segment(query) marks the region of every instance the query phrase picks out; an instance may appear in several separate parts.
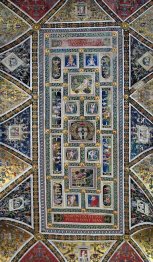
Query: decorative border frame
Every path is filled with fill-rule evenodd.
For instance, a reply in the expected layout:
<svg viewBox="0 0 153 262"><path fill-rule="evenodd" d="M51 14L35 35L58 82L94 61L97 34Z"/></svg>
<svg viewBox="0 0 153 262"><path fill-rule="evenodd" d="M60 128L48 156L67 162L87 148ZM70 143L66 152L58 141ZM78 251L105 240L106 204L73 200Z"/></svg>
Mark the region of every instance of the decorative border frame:
<svg viewBox="0 0 153 262"><path fill-rule="evenodd" d="M18 184L21 182L33 172L34 178L34 194L33 198L34 202L34 230L29 229L26 225L11 221L9 223L13 225L17 225L24 230L25 229L32 234L31 240L22 247L12 259L13 262L18 262L30 248L41 239L45 244L57 257L62 262L66 261L53 244L49 242L49 239L60 241L74 240L79 241L92 241L96 242L102 240L113 240L117 241L112 246L112 247L104 257L104 262L107 262L123 241L130 243L146 262L146 257L141 249L132 239L133 234L141 230L150 228L150 225L143 225L131 230L129 228L129 183L128 179L130 174L139 184L140 182L130 169L134 165L153 152L153 150L148 151L133 161L129 162L128 154L129 150L129 102L134 105L151 120L152 118L151 114L147 112L144 108L134 101L130 96L135 90L133 86L129 91L129 35L135 36L139 40L151 48L152 46L151 42L138 33L130 27L130 23L132 22L146 11L152 6L152 2L150 0L138 9L123 22L105 3L100 0L96 2L115 20L112 22L98 22L94 21L88 22L81 22L81 27L84 28L116 27L121 28L124 32L122 36L124 45L124 115L124 152L125 156L124 167L125 172L124 183L124 200L125 204L123 209L125 216L125 220L124 229L121 235L116 235L115 230L113 235L110 234L106 235L96 235L92 234L86 235L71 235L67 233L63 236L63 234L41 234L40 224L42 219L40 215L39 202L40 195L39 190L41 183L38 179L38 139L39 135L38 126L38 98L39 94L38 85L38 71L37 64L39 60L38 42L39 32L40 28L44 29L55 28L75 28L80 27L80 22L72 23L47 24L46 21L63 5L63 1L57 1L57 4L42 17L37 23L28 15L13 3L7 0L2 0L2 3L15 12L23 19L29 23L30 27L29 31L9 44L0 48L0 52L3 52L10 48L15 46L19 43L27 38L27 37L32 36L32 67L33 71L32 82L33 87L32 91L27 89L20 83L18 83L10 76L0 72L1 75L13 83L17 84L20 88L32 96L32 98L24 104L16 108L0 118L1 122L9 118L31 104L33 107L32 117L33 125L33 157L32 161L22 156L19 156L15 151L13 154L30 164L33 168L14 181L0 193L1 198L4 196ZM144 79L149 81L153 75L151 74ZM145 190L145 186L141 183L141 187ZM12 153L13 152L8 148L8 152ZM2 147L6 149L4 145ZM147 189L146 192L148 196Z"/></svg>
<svg viewBox="0 0 153 262"><path fill-rule="evenodd" d="M40 124L39 129L40 147L41 153L39 156L41 165L39 167L41 176L39 175L40 180L41 200L41 232L44 232L52 234L56 232L60 234L62 230L56 229L46 229L45 224L46 219L45 218L46 216L44 212L45 207L44 198L44 192L42 195L42 190L44 190L44 169L45 165L43 164L44 160L44 147L43 143L44 139L44 129L43 125L44 121L42 118L44 110L43 105L42 107L42 102L44 98L44 79L43 74L44 66L41 62L39 72L40 76L39 85L40 92L39 101L39 122ZM122 40L123 42L122 34L123 32L121 28L115 27L110 27L106 28L91 28L90 33L99 31L103 32L108 31L118 31L118 64L120 68L120 73L118 77L118 99L120 111L119 114L120 127L119 134L119 145L123 143L123 99L122 101L123 95L123 80L122 59L123 55L122 54ZM112 234L123 234L123 179L122 181L123 175L123 147L119 153L120 166L119 171L119 182L118 187L121 188L119 199L120 199L120 203L118 203L119 207L119 218L120 230L102 230L98 231L98 234L107 234L105 235ZM43 52L43 48L45 39L44 38L44 34L50 34L48 33L54 34L54 29L41 29L39 36L39 58L42 62ZM72 29L70 34L74 34L76 32L89 32L85 29L77 28L79 29ZM56 29L56 34L63 32L63 29ZM69 230L70 234L75 234L75 231ZM89 234L95 234L95 231L91 230ZM81 229L80 234L84 233ZM79 234L78 232L77 230L77 234ZM67 230L65 229L67 233Z"/></svg>

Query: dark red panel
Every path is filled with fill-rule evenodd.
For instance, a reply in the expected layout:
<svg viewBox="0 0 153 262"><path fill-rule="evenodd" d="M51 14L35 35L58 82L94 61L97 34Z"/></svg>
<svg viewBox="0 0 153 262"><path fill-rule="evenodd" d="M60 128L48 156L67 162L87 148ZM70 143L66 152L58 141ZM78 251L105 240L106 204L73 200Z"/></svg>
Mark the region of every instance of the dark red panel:
<svg viewBox="0 0 153 262"><path fill-rule="evenodd" d="M13 0L12 2L15 4L36 21L37 21L45 15L58 1L59 0Z"/></svg>
<svg viewBox="0 0 153 262"><path fill-rule="evenodd" d="M21 260L21 262L47 262L49 261L54 262L58 262L57 258L44 246L46 245L44 245L40 242L38 242L33 248L29 250L29 251Z"/></svg>
<svg viewBox="0 0 153 262"><path fill-rule="evenodd" d="M103 0L118 16L124 20L132 14L143 5L149 1L147 0L119 0L113 1L115 0Z"/></svg>
<svg viewBox="0 0 153 262"><path fill-rule="evenodd" d="M126 242L122 244L120 248L116 251L110 260L110 262L143 262L143 261L138 255L134 249Z"/></svg>

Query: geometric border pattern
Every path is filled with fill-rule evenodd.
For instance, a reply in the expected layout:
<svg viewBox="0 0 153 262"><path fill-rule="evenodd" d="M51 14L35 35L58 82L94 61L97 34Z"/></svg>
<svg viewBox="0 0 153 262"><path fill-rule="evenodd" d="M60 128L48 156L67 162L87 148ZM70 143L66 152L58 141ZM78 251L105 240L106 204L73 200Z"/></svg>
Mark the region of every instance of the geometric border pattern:
<svg viewBox="0 0 153 262"><path fill-rule="evenodd" d="M26 88L10 76L0 72L0 75L15 84L23 90L33 97L32 98L10 112L0 118L0 123L8 119L30 105L32 105L32 135L33 147L32 160L28 159L20 154L20 158L30 164L32 168L12 183L0 194L0 198L4 197L18 184L25 180L29 175L33 174L33 193L34 215L34 229L32 229L27 226L14 221L8 222L12 225L17 226L27 231L33 235L32 239L27 243L22 248L12 260L17 262L30 247L40 240L44 242L47 247L55 254L60 261L64 261L60 254L48 240L74 240L72 239L79 240L95 241L106 240L116 240L116 241L111 250L108 252L103 261L108 261L114 252L124 240L129 242L137 251L146 262L146 257L138 245L133 240L131 236L138 231L150 227L147 225L143 225L130 229L129 224L129 175L139 184L140 182L130 168L152 152L153 154L153 150L144 153L129 163L129 104L131 104L137 108L141 113L145 114L150 121L152 121L152 116L146 110L129 96L135 91L134 87L129 90L129 40L130 34L149 47L152 48L152 44L146 39L130 27L130 23L136 19L141 14L151 7L152 3L150 1L139 9L124 22L101 1L97 1L103 8L116 22L98 22L90 23L82 22L80 27L109 27L109 26L122 28L124 32L124 117L124 171L125 175L124 180L124 205L125 223L124 234L120 235L111 235L107 236L101 235L97 236L87 235L78 235L74 236L68 235L62 235L52 234L54 235L40 233L40 222L41 218L39 216L39 192L38 169L38 100L39 96L38 89L38 70L37 66L38 56L38 43L39 31L40 29L61 28L74 28L80 25L79 23L73 24L65 23L53 24L49 25L44 23L62 6L63 2L59 1L57 5L40 20L39 23L35 23L32 19L18 8L6 0L2 0L1 2L14 11L19 16L22 18L31 26L29 31L8 45L0 48L0 53L14 47L29 36L32 36L32 91ZM19 156L19 154L10 149L6 149L15 156ZM147 82L152 79L153 74L146 77ZM150 194L147 193L150 200L152 200Z"/></svg>

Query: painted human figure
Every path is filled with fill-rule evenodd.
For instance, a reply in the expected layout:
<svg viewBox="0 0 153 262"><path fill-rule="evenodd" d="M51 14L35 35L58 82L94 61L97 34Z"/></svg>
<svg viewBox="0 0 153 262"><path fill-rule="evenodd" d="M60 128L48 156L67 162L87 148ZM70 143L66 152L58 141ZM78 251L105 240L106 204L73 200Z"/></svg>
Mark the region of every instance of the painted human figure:
<svg viewBox="0 0 153 262"><path fill-rule="evenodd" d="M71 103L67 104L66 105L66 112L69 113L74 113L74 108L75 110L74 104L69 104Z"/></svg>
<svg viewBox="0 0 153 262"><path fill-rule="evenodd" d="M66 63L66 67L71 67L76 66L76 63L74 58L72 54L70 54L68 60L67 65Z"/></svg>
<svg viewBox="0 0 153 262"><path fill-rule="evenodd" d="M62 199L62 185L59 183L55 183L53 187L54 191L54 204L57 205L61 205L63 200Z"/></svg>
<svg viewBox="0 0 153 262"><path fill-rule="evenodd" d="M55 79L59 79L61 75L61 59L58 57L53 57L52 62L52 77Z"/></svg>
<svg viewBox="0 0 153 262"><path fill-rule="evenodd" d="M71 207L76 206L77 206L77 202L76 195L71 195L69 196L68 197L68 206L73 206Z"/></svg>
<svg viewBox="0 0 153 262"><path fill-rule="evenodd" d="M88 153L88 159L90 157L91 160L93 160L97 159L97 151L93 150L90 150Z"/></svg>
<svg viewBox="0 0 153 262"><path fill-rule="evenodd" d="M78 86L77 89L77 90L82 91L84 91L85 88L86 90L89 86L89 81L86 77L83 81L83 83Z"/></svg>
<svg viewBox="0 0 153 262"><path fill-rule="evenodd" d="M87 250L81 250L81 253L80 262L89 262L88 255L87 254Z"/></svg>
<svg viewBox="0 0 153 262"><path fill-rule="evenodd" d="M69 160L73 160L74 159L76 155L76 151L72 149L73 150L68 150L67 155L66 153L67 156L68 161Z"/></svg>
<svg viewBox="0 0 153 262"><path fill-rule="evenodd" d="M96 64L96 62L93 55L91 55L89 59L88 57L87 64L89 66L95 66Z"/></svg>
<svg viewBox="0 0 153 262"><path fill-rule="evenodd" d="M93 196L92 195L91 200L90 206L93 207L98 207L99 205L99 200L98 196Z"/></svg>
<svg viewBox="0 0 153 262"><path fill-rule="evenodd" d="M96 106L95 103L91 103L93 104L90 104L90 112L91 114L95 113Z"/></svg>

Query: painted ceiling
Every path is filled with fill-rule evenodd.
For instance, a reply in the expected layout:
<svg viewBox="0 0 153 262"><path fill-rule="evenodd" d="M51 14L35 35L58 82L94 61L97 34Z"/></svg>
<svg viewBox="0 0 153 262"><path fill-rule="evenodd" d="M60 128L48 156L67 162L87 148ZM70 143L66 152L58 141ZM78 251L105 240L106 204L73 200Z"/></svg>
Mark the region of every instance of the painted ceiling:
<svg viewBox="0 0 153 262"><path fill-rule="evenodd" d="M0 5L0 221L0 261L27 262L64 262L108 262L143 262L153 261L153 139L153 82L152 78L153 58L153 8L152 1L142 0L119 0L115 1L101 0L64 0L59 1L39 0L1 0Z"/></svg>

